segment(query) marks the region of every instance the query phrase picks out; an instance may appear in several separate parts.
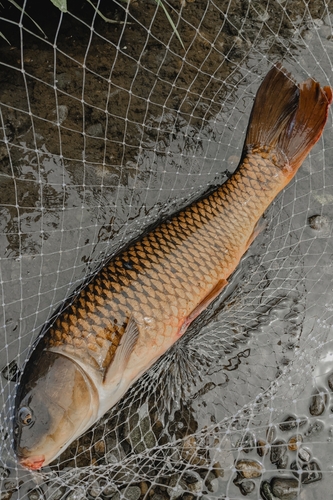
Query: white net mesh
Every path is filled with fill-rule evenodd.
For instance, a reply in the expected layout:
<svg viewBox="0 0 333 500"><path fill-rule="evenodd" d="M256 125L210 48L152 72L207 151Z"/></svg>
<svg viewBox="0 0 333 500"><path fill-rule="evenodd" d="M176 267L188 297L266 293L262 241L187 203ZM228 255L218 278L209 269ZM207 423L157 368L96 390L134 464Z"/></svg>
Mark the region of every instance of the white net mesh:
<svg viewBox="0 0 333 500"><path fill-rule="evenodd" d="M137 382L120 402L86 434L70 446L52 465L32 474L18 465L12 450L12 421L16 376L47 318L103 261L145 230L148 226L189 203L210 186L222 183L238 164L254 94L271 65L279 60L300 81L312 76L324 86L333 82L333 3L328 1L169 0L162 3L176 25L184 50L161 5L153 1L99 2L96 11L88 1L73 3L66 14L47 2L30 2L1 4L0 188L0 268L1 274L0 391L3 408L1 415L0 468L0 499L144 499L164 500L204 498L229 499L329 499L333 483L331 406L333 383L328 377L333 371L332 316L333 306L333 150L332 121L328 122L324 134L290 185L282 192L266 213L267 228L255 241L222 296L194 323L184 337Z"/></svg>

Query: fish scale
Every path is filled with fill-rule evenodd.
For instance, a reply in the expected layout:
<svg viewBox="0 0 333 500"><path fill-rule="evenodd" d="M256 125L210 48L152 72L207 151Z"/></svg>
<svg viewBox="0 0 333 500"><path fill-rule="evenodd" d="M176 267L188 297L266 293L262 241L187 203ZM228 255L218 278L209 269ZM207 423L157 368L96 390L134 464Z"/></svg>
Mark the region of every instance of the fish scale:
<svg viewBox="0 0 333 500"><path fill-rule="evenodd" d="M44 329L23 372L16 397L14 424L14 448L22 465L35 470L51 462L70 444L119 401L126 391L186 330L191 322L217 297L260 229L259 219L275 197L291 179L312 147L321 135L332 99L332 90L328 87L321 88L317 82L310 79L298 86L278 64L267 75L257 93L250 119L240 163L235 172L222 186L172 217L109 260L90 282L65 303L58 315Z"/></svg>
<svg viewBox="0 0 333 500"><path fill-rule="evenodd" d="M263 155L255 153L247 156L235 175L224 184L206 197L194 203L133 244L106 264L86 287L80 293L49 329L47 347L58 347L65 344L75 346L77 355L84 357L89 353L88 359L95 366L97 361L101 369L107 367L119 344L131 314L142 312L156 320L156 335L163 336L171 315L180 321L174 321L174 332L172 336L176 336L179 323L184 320L208 293L217 279L228 278L244 252L256 222L273 198L281 183L281 168L268 161ZM273 194L269 198L260 196L264 187ZM277 174L272 176L273 168Z"/></svg>

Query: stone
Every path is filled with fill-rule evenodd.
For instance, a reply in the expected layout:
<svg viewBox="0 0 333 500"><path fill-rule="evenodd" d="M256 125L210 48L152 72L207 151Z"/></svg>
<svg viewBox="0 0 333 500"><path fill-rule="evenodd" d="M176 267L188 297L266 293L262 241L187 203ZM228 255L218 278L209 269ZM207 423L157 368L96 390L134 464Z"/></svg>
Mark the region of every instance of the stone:
<svg viewBox="0 0 333 500"><path fill-rule="evenodd" d="M288 449L291 451L297 451L303 440L302 435L300 434L298 434L291 437L288 442Z"/></svg>
<svg viewBox="0 0 333 500"><path fill-rule="evenodd" d="M303 448L300 448L298 452L298 457L304 462L308 462L310 460L311 456L311 455L308 451Z"/></svg>
<svg viewBox="0 0 333 500"><path fill-rule="evenodd" d="M103 127L101 123L97 123L90 125L86 130L86 134L95 137L103 137L104 133L103 131Z"/></svg>
<svg viewBox="0 0 333 500"><path fill-rule="evenodd" d="M270 448L270 446L266 441L262 440L258 440L257 443L257 452L260 457L266 456Z"/></svg>
<svg viewBox="0 0 333 500"><path fill-rule="evenodd" d="M287 450L287 445L285 441L283 440L276 440L272 443L271 448L270 459L272 463L276 465L279 469L285 469L287 466L288 461Z"/></svg>
<svg viewBox="0 0 333 500"><path fill-rule="evenodd" d="M306 419L299 419L292 415L289 415L283 422L279 424L279 427L281 431L287 431L301 427L305 425L307 421Z"/></svg>
<svg viewBox="0 0 333 500"><path fill-rule="evenodd" d="M240 483L239 487L242 494L245 496L252 492L255 488L255 484L253 481L247 480L249 481L244 481Z"/></svg>
<svg viewBox="0 0 333 500"><path fill-rule="evenodd" d="M121 491L121 498L125 498L127 500L137 500L139 499L141 495L141 491L140 487L136 486L131 486L122 490Z"/></svg>
<svg viewBox="0 0 333 500"><path fill-rule="evenodd" d="M307 484L318 481L322 479L322 474L319 466L317 462L313 460L307 463L303 463L294 461L290 466L291 469L295 477L298 479L300 478L302 484Z"/></svg>
<svg viewBox="0 0 333 500"><path fill-rule="evenodd" d="M326 391L324 390L319 390L311 397L309 409L311 415L314 416L319 416L323 414L326 408L328 401L328 395Z"/></svg>
<svg viewBox="0 0 333 500"><path fill-rule="evenodd" d="M1 372L4 378L9 381L14 382L18 381L19 371L17 364L15 360L13 360L7 365L3 368Z"/></svg>
<svg viewBox="0 0 333 500"><path fill-rule="evenodd" d="M237 443L236 446L237 448L241 448L245 453L248 453L253 450L253 449L255 445L255 439L253 435L251 433L247 432Z"/></svg>
<svg viewBox="0 0 333 500"><path fill-rule="evenodd" d="M267 429L266 434L266 438L268 443L272 443L276 437L276 427L274 425L270 425Z"/></svg>
<svg viewBox="0 0 333 500"><path fill-rule="evenodd" d="M274 496L282 500L293 500L298 498L299 492L299 484L298 480L294 478L284 477L275 477L270 481L271 486L271 490Z"/></svg>
<svg viewBox="0 0 333 500"><path fill-rule="evenodd" d="M324 428L324 424L322 421L318 420L317 420L311 424L308 428L306 432L304 432L304 436L312 437L317 434L321 432Z"/></svg>
<svg viewBox="0 0 333 500"><path fill-rule="evenodd" d="M248 459L241 459L236 462L235 467L242 477L247 479L259 477L262 475L263 471L264 470L262 465L258 462L254 460Z"/></svg>
<svg viewBox="0 0 333 500"><path fill-rule="evenodd" d="M330 391L332 391L333 393L333 372L328 376L327 381Z"/></svg>
<svg viewBox="0 0 333 500"><path fill-rule="evenodd" d="M260 486L260 494L263 500L275 500L272 493L270 483L267 481L263 481Z"/></svg>

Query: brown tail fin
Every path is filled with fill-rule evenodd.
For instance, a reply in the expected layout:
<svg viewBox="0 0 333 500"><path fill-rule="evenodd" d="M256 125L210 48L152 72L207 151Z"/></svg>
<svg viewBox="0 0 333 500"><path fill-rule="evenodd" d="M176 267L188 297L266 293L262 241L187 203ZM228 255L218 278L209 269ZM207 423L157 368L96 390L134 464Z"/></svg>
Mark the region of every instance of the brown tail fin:
<svg viewBox="0 0 333 500"><path fill-rule="evenodd" d="M318 83L311 79L307 80L298 86L287 72L278 64L271 69L263 81L257 93L252 110L244 147L244 154L255 147L267 147L278 152L280 156L285 158L294 173L301 164L311 149L320 137L327 119L329 106L332 101L332 90L329 86L321 88Z"/></svg>

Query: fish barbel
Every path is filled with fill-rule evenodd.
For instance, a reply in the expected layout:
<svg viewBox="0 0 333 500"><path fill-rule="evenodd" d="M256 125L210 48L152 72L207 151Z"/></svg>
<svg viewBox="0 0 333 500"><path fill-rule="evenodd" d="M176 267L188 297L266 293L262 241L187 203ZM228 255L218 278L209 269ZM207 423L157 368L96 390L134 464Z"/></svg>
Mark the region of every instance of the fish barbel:
<svg viewBox="0 0 333 500"><path fill-rule="evenodd" d="M189 325L220 293L258 232L258 221L277 194L288 184L323 131L332 97L332 90L310 79L298 85L279 64L269 71L257 92L250 118L240 163L233 175L223 184L208 195L184 209L129 246L107 262L88 284L71 297L47 324L33 350L21 376L16 396L14 420L14 448L21 465L34 470L48 464L117 402L134 382L171 346L183 335Z"/></svg>

